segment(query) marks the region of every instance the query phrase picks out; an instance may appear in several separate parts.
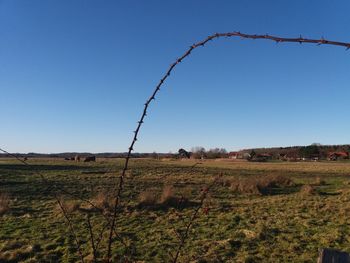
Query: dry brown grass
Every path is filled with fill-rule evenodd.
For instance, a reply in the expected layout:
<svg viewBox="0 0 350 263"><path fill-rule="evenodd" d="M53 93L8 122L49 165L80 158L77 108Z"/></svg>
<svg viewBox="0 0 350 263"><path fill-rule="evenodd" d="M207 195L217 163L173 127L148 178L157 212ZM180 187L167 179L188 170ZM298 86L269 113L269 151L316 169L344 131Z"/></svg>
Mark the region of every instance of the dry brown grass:
<svg viewBox="0 0 350 263"><path fill-rule="evenodd" d="M9 196L5 193L0 193L0 216L4 215L6 213L10 210L10 200Z"/></svg>
<svg viewBox="0 0 350 263"><path fill-rule="evenodd" d="M177 198L174 195L174 188L171 186L164 186L159 202L162 204L167 204L172 202L174 198Z"/></svg>
<svg viewBox="0 0 350 263"><path fill-rule="evenodd" d="M303 185L300 190L300 193L303 195L313 195L317 194L317 192L314 186L313 186L309 184L305 184L307 185Z"/></svg>
<svg viewBox="0 0 350 263"><path fill-rule="evenodd" d="M265 177L262 180L266 187L287 187L294 186L295 184L289 177L280 175L269 175Z"/></svg>
<svg viewBox="0 0 350 263"><path fill-rule="evenodd" d="M78 211L80 207L80 203L76 201L72 200L61 200L61 204L64 210L68 213L72 213Z"/></svg>
<svg viewBox="0 0 350 263"><path fill-rule="evenodd" d="M254 194L258 195L262 194L260 191L258 183L258 180L255 178L248 178L250 179L246 179L238 181L233 181L230 187L234 192L242 193L247 194Z"/></svg>
<svg viewBox="0 0 350 263"><path fill-rule="evenodd" d="M230 187L232 183L232 182L233 181L228 178L223 178L217 183L219 183L223 186L226 187Z"/></svg>
<svg viewBox="0 0 350 263"><path fill-rule="evenodd" d="M34 246L22 244L21 242L13 242L8 245L6 244L0 251L0 262L22 262L30 257L35 251L35 250Z"/></svg>
<svg viewBox="0 0 350 263"><path fill-rule="evenodd" d="M139 195L139 205L144 206L151 206L156 204L157 202L157 198L153 190L147 190L142 192Z"/></svg>
<svg viewBox="0 0 350 263"><path fill-rule="evenodd" d="M183 189L176 194L175 195L175 190L173 186L169 185L167 185L163 187L162 193L161 193L159 197L155 192L151 190L147 190L140 193L139 198L139 205L142 206L150 206L157 207L155 206L164 207L178 207L187 204L192 191L193 190L188 187L187 187Z"/></svg>
<svg viewBox="0 0 350 263"><path fill-rule="evenodd" d="M318 176L315 180L314 186L315 185L320 186L322 185L326 185L326 181L322 179L319 177Z"/></svg>
<svg viewBox="0 0 350 263"><path fill-rule="evenodd" d="M295 186L294 182L288 177L279 175L268 175L266 176L249 178L232 180L230 184L230 188L235 192L249 194L254 194L259 195L266 194L271 188L275 188L279 187L281 188Z"/></svg>
<svg viewBox="0 0 350 263"><path fill-rule="evenodd" d="M181 197L182 198L185 200L190 200L191 196L192 196L193 190L190 186L187 186L183 188L179 191L179 194Z"/></svg>
<svg viewBox="0 0 350 263"><path fill-rule="evenodd" d="M102 210L109 210L113 209L114 205L114 200L112 196L108 193L104 191L100 192L98 192L94 198L93 197L92 203L98 208Z"/></svg>

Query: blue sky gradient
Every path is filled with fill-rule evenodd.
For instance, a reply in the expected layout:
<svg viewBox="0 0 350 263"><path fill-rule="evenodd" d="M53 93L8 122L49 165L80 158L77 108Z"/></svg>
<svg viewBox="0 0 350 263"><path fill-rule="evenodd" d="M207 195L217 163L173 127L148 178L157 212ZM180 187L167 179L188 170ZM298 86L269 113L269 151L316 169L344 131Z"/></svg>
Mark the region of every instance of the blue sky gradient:
<svg viewBox="0 0 350 263"><path fill-rule="evenodd" d="M294 1L153 1L96 1L86 0L64 1L36 1L0 0L0 145L12 152L61 152L65 151L118 152L126 151L144 103L169 65L192 44L215 32L237 31L262 34L267 33L289 37L303 36L313 38L325 37L329 39L350 42L350 1L333 1L298 0ZM291 44L276 44L268 41L232 39L221 39L195 51L192 56L177 67L162 89L156 101L152 106L135 149L139 152L175 152L181 147L188 148L200 145L207 148L222 147L231 150L254 147L305 145L317 142L324 144L348 144L350 125L347 119L349 110L350 52L338 47Z"/></svg>

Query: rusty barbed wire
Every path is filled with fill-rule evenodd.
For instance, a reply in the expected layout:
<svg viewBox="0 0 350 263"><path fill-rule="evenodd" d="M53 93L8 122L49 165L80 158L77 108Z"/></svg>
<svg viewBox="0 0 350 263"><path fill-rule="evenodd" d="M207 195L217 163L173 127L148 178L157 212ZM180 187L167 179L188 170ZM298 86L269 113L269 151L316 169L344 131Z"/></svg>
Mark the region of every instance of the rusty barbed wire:
<svg viewBox="0 0 350 263"><path fill-rule="evenodd" d="M142 113L135 130L128 151L125 161L124 167L120 176L119 177L119 182L115 198L114 210L112 219L112 223L109 236L107 255L107 262L110 262L112 241L113 239L113 235L117 213L117 208L119 204L123 187L126 172L128 169L129 163L134 146L138 138L138 135L145 118L147 115L147 111L151 102L155 100L157 95L165 81L170 75L174 68L186 58L190 55L193 50L199 47L204 47L209 41L220 38L225 37L231 38L232 37L239 37L245 39L262 39L274 41L277 43L282 43L287 42L304 44L303 43L322 45L331 45L345 47L347 51L350 47L350 43L336 41L324 39L322 36L320 39L312 39L304 38L300 35L299 37L295 38L288 38L275 36L267 34L262 35L256 34L246 34L236 31L237 32L217 33L209 36L205 39L190 46L185 53L174 62L168 69L156 86L153 92L144 105Z"/></svg>
<svg viewBox="0 0 350 263"><path fill-rule="evenodd" d="M176 59L174 63L170 65L168 69L158 83L150 96L144 105L144 107L137 125L125 158L125 162L115 190L114 206L110 221L105 217L108 227L110 227L107 248L107 255L106 260L110 263L111 253L111 248L113 241L113 235L119 236L115 230L116 219L119 203L120 205L121 194L123 190L126 173L129 167L129 163L140 131L150 105L156 98L156 96L167 79L171 74L175 67L191 54L193 50L199 47L204 47L209 42L216 39L225 37L229 38L234 37L238 37L244 39L260 39L273 41L277 43L285 43L287 42L304 44L328 45L344 47L347 49L346 50L350 49L350 43L328 40L324 38L314 39L305 38L301 36L294 38L288 38L275 36L267 34L246 34L236 31L237 32L217 33L209 36L203 40L192 45L187 49L183 55ZM78 251L82 262L84 262L84 260L79 241L74 229L73 225L67 214L56 193L55 192L54 196L68 222L70 228L74 237ZM88 203L96 208L94 204L88 200L78 197L74 194L62 189L62 192L66 194ZM0 148L1 151L15 158L23 164L30 166L27 162L8 152ZM57 186L50 185L48 180L41 173L37 172L40 176L44 183L48 183L49 187L54 187L58 190ZM180 254L183 245L178 248L179 254ZM200 209L194 211L194 218L199 210ZM94 241L97 243L97 248L98 246L99 242ZM175 261L176 262L178 255Z"/></svg>

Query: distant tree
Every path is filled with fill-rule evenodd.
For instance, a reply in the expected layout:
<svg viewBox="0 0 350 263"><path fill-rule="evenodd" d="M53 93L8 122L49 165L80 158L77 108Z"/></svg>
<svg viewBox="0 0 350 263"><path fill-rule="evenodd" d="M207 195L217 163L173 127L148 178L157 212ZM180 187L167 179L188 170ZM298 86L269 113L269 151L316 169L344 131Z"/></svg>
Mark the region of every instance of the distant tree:
<svg viewBox="0 0 350 263"><path fill-rule="evenodd" d="M155 159L159 159L159 155L154 151L151 155L151 158Z"/></svg>
<svg viewBox="0 0 350 263"><path fill-rule="evenodd" d="M226 149L222 148L221 149L219 148L213 148L215 149L210 149L210 150L206 152L206 157L210 159L221 158L223 158L227 156L227 153Z"/></svg>
<svg viewBox="0 0 350 263"><path fill-rule="evenodd" d="M299 149L299 153L301 157L305 158L309 158L318 157L320 154L319 146L315 145L311 145L309 146L302 147Z"/></svg>
<svg viewBox="0 0 350 263"><path fill-rule="evenodd" d="M206 157L206 152L204 147L198 146L196 147L194 147L191 149L192 155L195 159L201 159L205 157Z"/></svg>
<svg viewBox="0 0 350 263"><path fill-rule="evenodd" d="M180 158L190 158L191 154L182 148L181 148L178 150L178 154Z"/></svg>
<svg viewBox="0 0 350 263"><path fill-rule="evenodd" d="M256 155L256 153L253 149L250 153L250 157L251 159L255 157Z"/></svg>

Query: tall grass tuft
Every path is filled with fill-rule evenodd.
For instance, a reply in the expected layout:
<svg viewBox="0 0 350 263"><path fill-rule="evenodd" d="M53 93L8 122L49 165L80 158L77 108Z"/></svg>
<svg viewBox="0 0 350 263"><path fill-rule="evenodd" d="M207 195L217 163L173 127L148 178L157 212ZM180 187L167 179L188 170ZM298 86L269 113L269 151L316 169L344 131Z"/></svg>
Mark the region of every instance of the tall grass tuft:
<svg viewBox="0 0 350 263"><path fill-rule="evenodd" d="M264 176L249 178L232 180L230 184L230 188L235 192L244 194L248 194L261 195L269 193L272 188L280 188L291 187L296 184L288 177L280 175L268 175Z"/></svg>
<svg viewBox="0 0 350 263"><path fill-rule="evenodd" d="M0 193L0 216L1 216L7 213L10 209L10 199L8 194L4 193Z"/></svg>
<svg viewBox="0 0 350 263"><path fill-rule="evenodd" d="M150 190L148 190L141 192L139 195L139 205L142 206L152 206L156 204L157 202L157 198L154 192Z"/></svg>

